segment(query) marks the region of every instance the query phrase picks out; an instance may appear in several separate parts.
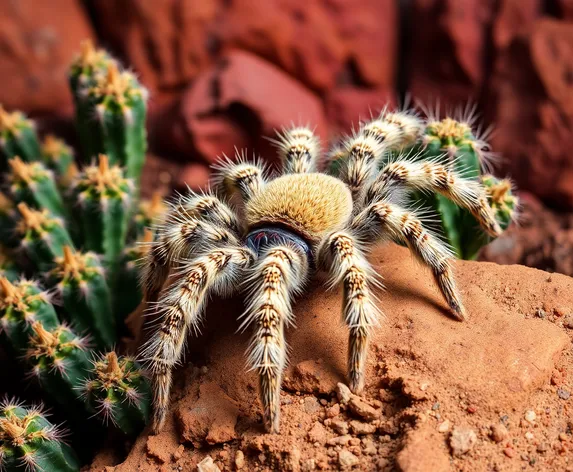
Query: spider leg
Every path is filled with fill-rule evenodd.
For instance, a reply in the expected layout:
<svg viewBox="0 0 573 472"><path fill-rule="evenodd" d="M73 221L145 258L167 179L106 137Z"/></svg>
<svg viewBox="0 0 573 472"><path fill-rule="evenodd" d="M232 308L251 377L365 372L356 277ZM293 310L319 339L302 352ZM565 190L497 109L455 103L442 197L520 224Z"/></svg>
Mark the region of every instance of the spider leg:
<svg viewBox="0 0 573 472"><path fill-rule="evenodd" d="M284 332L285 325L292 324L293 318L291 307L292 297L301 290L306 278L308 262L303 254L288 246L276 246L268 249L251 269L248 279L250 290L247 300L247 307L242 317L241 330L253 324L254 331L248 351L248 363L251 369L257 371L259 378L260 396L263 408L265 426L268 431L275 433L279 432L280 412L280 390L283 370L286 363L286 344Z"/></svg>
<svg viewBox="0 0 573 472"><path fill-rule="evenodd" d="M343 283L343 318L349 329L348 360L348 377L352 391L360 394L364 385L365 369L368 346L368 339L372 328L378 325L380 313L374 302L374 298L368 285L368 281L377 279L362 252L357 246L355 239L349 232L339 231L325 238L318 250L318 262L320 267L330 271L332 285Z"/></svg>
<svg viewBox="0 0 573 472"><path fill-rule="evenodd" d="M373 182L365 190L363 203L365 207L387 195L392 184L401 184L416 190L439 193L470 212L489 235L498 236L502 231L488 202L485 190L479 182L461 177L449 167L440 163L432 161L421 161L399 160L385 166Z"/></svg>
<svg viewBox="0 0 573 472"><path fill-rule="evenodd" d="M226 157L213 167L215 171L213 179L213 186L226 197L231 198L237 193L240 197L244 204L262 189L265 183L265 178L266 170L261 162L248 162L245 153L239 154L237 151L236 162Z"/></svg>
<svg viewBox="0 0 573 472"><path fill-rule="evenodd" d="M236 215L225 203L213 195L192 193L180 198L175 202L170 204L170 209L162 224L157 226L157 239L151 243L151 248L144 261L141 280L143 288L146 302L156 302L160 291L168 277L170 269L176 260L189 257L205 248L210 248L226 244L237 245L241 229Z"/></svg>
<svg viewBox="0 0 573 472"><path fill-rule="evenodd" d="M153 429L157 434L163 426L168 408L172 373L174 367L180 359L189 327L197 332L201 312L209 292L232 292L238 284L245 269L253 263L255 256L249 249L236 247L216 248L195 259L182 262L173 282L160 296L157 304L160 317L159 326L144 346L141 353L143 361L148 365L152 375L154 402Z"/></svg>
<svg viewBox="0 0 573 472"><path fill-rule="evenodd" d="M405 243L421 262L429 267L433 273L434 278L449 306L453 316L460 320L465 319L465 311L458 292L454 278L451 264L452 254L444 244L424 228L422 223L414 213L406 210L395 204L383 200L370 205L355 216L351 224L351 229L363 240L373 240L374 238L387 236L392 240L399 243Z"/></svg>
<svg viewBox="0 0 573 472"><path fill-rule="evenodd" d="M360 132L342 143L342 152L346 155L340 173L339 178L348 185L352 193L354 202L356 201L367 183L371 182L377 172L378 164L382 156L386 146L375 137L364 133Z"/></svg>
<svg viewBox="0 0 573 472"><path fill-rule="evenodd" d="M297 127L294 126L277 133L277 139L272 141L278 149L278 154L281 159L284 173L307 173L316 171L320 154L320 143L318 137L314 135L313 131L307 127Z"/></svg>

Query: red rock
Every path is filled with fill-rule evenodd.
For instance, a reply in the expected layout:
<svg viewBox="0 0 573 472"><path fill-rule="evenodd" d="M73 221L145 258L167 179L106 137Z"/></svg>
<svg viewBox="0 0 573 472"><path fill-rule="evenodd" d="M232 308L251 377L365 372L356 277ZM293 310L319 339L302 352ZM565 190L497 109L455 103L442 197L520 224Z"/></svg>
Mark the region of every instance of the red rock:
<svg viewBox="0 0 573 472"><path fill-rule="evenodd" d="M48 2L40 2L32 0L21 0L16 2L5 1L0 4L0 76L4 78L0 92L0 101L8 110L19 109L30 114L55 113L66 114L72 111L72 98L68 88L67 72L69 64L79 49L80 42L87 38L93 39L94 35L79 0L56 0Z"/></svg>
<svg viewBox="0 0 573 472"><path fill-rule="evenodd" d="M556 0L556 4L559 11L559 17L569 21L573 20L573 0Z"/></svg>
<svg viewBox="0 0 573 472"><path fill-rule="evenodd" d="M507 47L515 37L523 35L530 31L532 26L537 18L541 17L543 4L541 0L500 0L497 12L493 27L493 40L494 46L498 53Z"/></svg>
<svg viewBox="0 0 573 472"><path fill-rule="evenodd" d="M518 188L530 191L548 203L564 209L573 209L573 162L569 156L573 141L573 30L569 24L545 18L536 22L529 35L516 38L503 54L497 60L492 86L493 93L490 101L493 105L492 116L496 124L496 132L492 142L493 148L506 157L506 169L516 181Z"/></svg>
<svg viewBox="0 0 573 472"><path fill-rule="evenodd" d="M394 82L397 41L397 5L393 0L358 0L351 2L340 0L271 0L264 2L249 0L168 1L151 4L144 0L128 0L121 2L104 0L94 3L94 10L102 26L101 31L106 40L116 47L142 75L149 87L162 93L177 93L217 57L221 51L237 48L249 51L275 64L294 77L316 90L327 90L336 84L345 69L358 76L353 78L364 84L390 86Z"/></svg>
<svg viewBox="0 0 573 472"><path fill-rule="evenodd" d="M396 96L394 89L390 88L385 88L371 89L355 87L341 87L333 89L326 97L325 100L326 116L328 117L329 129L337 134L349 133L353 128L356 129L360 121L369 119L372 114L375 114L386 106L395 106Z"/></svg>
<svg viewBox="0 0 573 472"><path fill-rule="evenodd" d="M251 54L239 51L232 51L215 66L203 72L184 96L181 103L181 114L186 132L197 146L197 142L203 152L198 154L207 162L212 162L215 157L223 152L234 153L230 146L237 145L254 149L269 161L275 160L276 152L267 140L259 136L274 136L275 130L294 123L311 123L316 126L316 133L324 139L326 134L326 128L322 104L318 97L287 75L271 64ZM214 128L218 133L217 140L213 140L211 135Z"/></svg>
<svg viewBox="0 0 573 472"><path fill-rule="evenodd" d="M175 187L179 189L186 189L188 188L193 191L199 191L207 188L210 175L210 169L205 164L193 162L183 166L178 174Z"/></svg>
<svg viewBox="0 0 573 472"><path fill-rule="evenodd" d="M469 99L478 100L485 78L486 50L488 35L495 9L495 0L467 0L463 2L456 0L414 0L412 4L410 33L411 43L410 59L408 64L410 72L409 90L414 97L429 105L434 105L438 99L441 104L452 105L465 104Z"/></svg>
<svg viewBox="0 0 573 472"><path fill-rule="evenodd" d="M333 376L331 371L326 367L322 361L318 360L306 360L299 363L295 366L287 371L284 382L285 387L292 391L297 391L305 393L313 393L328 394L332 392L336 386L337 382L341 380L338 376Z"/></svg>

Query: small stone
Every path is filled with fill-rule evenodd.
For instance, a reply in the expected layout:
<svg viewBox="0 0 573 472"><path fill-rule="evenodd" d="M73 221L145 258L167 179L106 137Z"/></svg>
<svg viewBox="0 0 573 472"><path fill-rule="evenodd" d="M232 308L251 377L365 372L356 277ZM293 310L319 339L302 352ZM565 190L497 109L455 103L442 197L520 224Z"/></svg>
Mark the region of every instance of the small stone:
<svg viewBox="0 0 573 472"><path fill-rule="evenodd" d="M351 438L349 442L349 445L352 446L359 446L361 442L359 438Z"/></svg>
<svg viewBox="0 0 573 472"><path fill-rule="evenodd" d="M372 439L368 438L363 438L362 441L364 454L369 455L375 455L377 454L377 450L375 442Z"/></svg>
<svg viewBox="0 0 573 472"><path fill-rule="evenodd" d="M569 329L573 329L573 316L567 316L569 317L565 318L564 323L563 321L565 327Z"/></svg>
<svg viewBox="0 0 573 472"><path fill-rule="evenodd" d="M336 391L337 397L340 403L344 404L348 403L353 395L348 387L344 384L339 382L336 387Z"/></svg>
<svg viewBox="0 0 573 472"><path fill-rule="evenodd" d="M543 453L547 451L548 450L548 446L547 443L540 443L537 447L536 449L538 453Z"/></svg>
<svg viewBox="0 0 573 472"><path fill-rule="evenodd" d="M530 410L526 411L524 417L527 422L532 423L536 420L536 414L533 410Z"/></svg>
<svg viewBox="0 0 573 472"><path fill-rule="evenodd" d="M536 316L542 319L544 319L546 317L546 313L544 309L538 308L536 311Z"/></svg>
<svg viewBox="0 0 573 472"><path fill-rule="evenodd" d="M555 316L560 317L562 317L569 314L569 310L565 307L560 306L554 308L554 312Z"/></svg>
<svg viewBox="0 0 573 472"><path fill-rule="evenodd" d="M525 438L529 440L535 439L534 438L534 434L531 432L529 431L525 433Z"/></svg>
<svg viewBox="0 0 573 472"><path fill-rule="evenodd" d="M449 431L451 425L450 421L446 419L441 423L439 424L437 428L438 432L444 433Z"/></svg>
<svg viewBox="0 0 573 472"><path fill-rule="evenodd" d="M563 388L558 388L557 390L557 394L559 397L560 398L564 400L568 400L569 399L571 395L570 391L567 390Z"/></svg>
<svg viewBox="0 0 573 472"><path fill-rule="evenodd" d="M434 411L439 410L440 406L440 403L439 402L435 402L432 406L431 409Z"/></svg>
<svg viewBox="0 0 573 472"><path fill-rule="evenodd" d="M316 470L316 463L315 459L311 458L312 459L308 459L303 463L302 468L302 472L311 472L315 470Z"/></svg>
<svg viewBox="0 0 573 472"><path fill-rule="evenodd" d="M506 456L510 458L513 458L515 455L515 450L512 448L508 447L503 450L503 451Z"/></svg>
<svg viewBox="0 0 573 472"><path fill-rule="evenodd" d="M355 420L350 421L350 428L353 434L357 435L361 435L372 434L376 432L377 426L371 423L366 423Z"/></svg>
<svg viewBox="0 0 573 472"><path fill-rule="evenodd" d="M328 403L328 401L326 399L322 398L320 399L320 403L322 406L326 406Z"/></svg>
<svg viewBox="0 0 573 472"><path fill-rule="evenodd" d="M182 456L184 451L184 445L182 444L178 446L177 450L173 453L173 457L174 461L178 461Z"/></svg>
<svg viewBox="0 0 573 472"><path fill-rule="evenodd" d="M477 412L477 407L474 405L468 405L466 409L467 412L471 414L473 414Z"/></svg>
<svg viewBox="0 0 573 472"><path fill-rule="evenodd" d="M499 423L501 424L496 424L491 427L491 437L494 442L498 443L502 442L508 438L509 434L509 433L507 429L504 424Z"/></svg>
<svg viewBox="0 0 573 472"><path fill-rule="evenodd" d="M315 413L319 410L320 406L318 401L316 397L310 396L311 397L306 397L304 400L304 409L306 413L311 414Z"/></svg>
<svg viewBox="0 0 573 472"><path fill-rule="evenodd" d="M209 370L207 366L202 366L200 369L201 374L203 375L207 374Z"/></svg>
<svg viewBox="0 0 573 472"><path fill-rule="evenodd" d="M235 455L235 457L234 461L236 470L241 470L245 463L244 453L240 450L238 450Z"/></svg>
<svg viewBox="0 0 573 472"><path fill-rule="evenodd" d="M450 446L452 450L452 454L455 456L460 456L470 451L474 446L477 442L477 436L475 432L471 429L466 427L456 427L452 432L450 439Z"/></svg>
<svg viewBox="0 0 573 472"><path fill-rule="evenodd" d="M206 456L202 461L197 464L197 471L200 472L221 472L219 468L216 464L214 464L213 460L210 456Z"/></svg>
<svg viewBox="0 0 573 472"><path fill-rule="evenodd" d="M341 419L332 419L330 425L330 426L333 430L339 434L344 435L348 433L349 426L348 428L348 423Z"/></svg>
<svg viewBox="0 0 573 472"><path fill-rule="evenodd" d="M561 433L558 435L558 439L563 442L567 441L568 439L567 434L563 433Z"/></svg>
<svg viewBox="0 0 573 472"><path fill-rule="evenodd" d="M327 437L327 431L325 427L321 423L317 422L314 425L308 433L309 440L313 443L317 443L321 445L325 444Z"/></svg>
<svg viewBox="0 0 573 472"><path fill-rule="evenodd" d="M329 418L333 418L339 415L340 413L340 404L336 403L336 404L332 406L326 410L326 417Z"/></svg>
<svg viewBox="0 0 573 472"><path fill-rule="evenodd" d="M347 446L352 438L350 435L342 435L344 436L339 436L328 440L326 445L333 446L339 445L342 446Z"/></svg>
<svg viewBox="0 0 573 472"><path fill-rule="evenodd" d="M343 468L350 468L358 464L359 460L355 455L350 452L346 450L341 450L338 455L338 459L340 467Z"/></svg>
<svg viewBox="0 0 573 472"><path fill-rule="evenodd" d="M348 404L349 408L354 414L362 418L367 421L373 421L377 419L381 416L381 411L374 408L356 396L353 396L350 400Z"/></svg>

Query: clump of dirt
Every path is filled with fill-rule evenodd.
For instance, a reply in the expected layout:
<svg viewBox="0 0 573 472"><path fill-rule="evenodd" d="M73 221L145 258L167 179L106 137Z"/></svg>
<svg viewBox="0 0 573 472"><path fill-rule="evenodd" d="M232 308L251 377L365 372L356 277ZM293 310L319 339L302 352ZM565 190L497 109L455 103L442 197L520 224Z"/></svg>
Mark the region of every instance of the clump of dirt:
<svg viewBox="0 0 573 472"><path fill-rule="evenodd" d="M386 319L374 334L370 347L367 385L363 396L354 396L344 384L347 332L340 320L341 292L324 292L324 283L319 280L295 306L297 328L289 330L290 364L283 385L281 435L264 434L255 373L246 373L244 367L248 336L235 334L242 305L239 299L210 304L203 336L190 342L189 362L177 372L172 396L171 413L163 431L157 437L144 430L125 459L116 456L112 448L96 458L90 470L111 472L195 470L294 471L334 470L385 471L400 470L406 472L551 470L573 471L573 356L570 348L573 335L573 278L519 266L504 266L482 262L457 262L456 274L470 319L464 323L451 319L428 271L415 262L406 249L392 245L373 252L370 259L383 278L386 290L377 294Z"/></svg>

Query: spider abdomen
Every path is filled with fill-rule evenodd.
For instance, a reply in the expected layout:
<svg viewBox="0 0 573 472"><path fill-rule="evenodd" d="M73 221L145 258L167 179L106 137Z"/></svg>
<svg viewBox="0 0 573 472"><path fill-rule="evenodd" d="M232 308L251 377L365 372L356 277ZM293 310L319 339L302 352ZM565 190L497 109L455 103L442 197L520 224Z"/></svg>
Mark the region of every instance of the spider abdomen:
<svg viewBox="0 0 573 472"><path fill-rule="evenodd" d="M317 242L327 233L343 227L350 217L352 210L352 196L346 185L341 181L325 174L315 173L305 173L303 174L287 174L272 181L259 192L247 203L246 210L247 221L250 228L276 225L289 228L309 241Z"/></svg>

